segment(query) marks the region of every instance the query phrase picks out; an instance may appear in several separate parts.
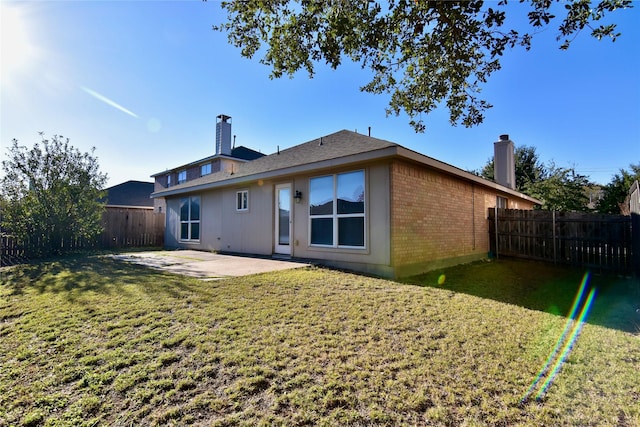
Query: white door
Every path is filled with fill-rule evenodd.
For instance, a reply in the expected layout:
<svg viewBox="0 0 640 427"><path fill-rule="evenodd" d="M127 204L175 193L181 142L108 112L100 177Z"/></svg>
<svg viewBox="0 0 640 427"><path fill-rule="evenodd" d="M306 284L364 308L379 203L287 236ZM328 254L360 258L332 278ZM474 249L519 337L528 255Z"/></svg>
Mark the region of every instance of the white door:
<svg viewBox="0 0 640 427"><path fill-rule="evenodd" d="M275 220L275 238L274 253L291 255L291 249L290 242L292 218L291 217L292 200L291 193L291 184L281 184L276 186Z"/></svg>

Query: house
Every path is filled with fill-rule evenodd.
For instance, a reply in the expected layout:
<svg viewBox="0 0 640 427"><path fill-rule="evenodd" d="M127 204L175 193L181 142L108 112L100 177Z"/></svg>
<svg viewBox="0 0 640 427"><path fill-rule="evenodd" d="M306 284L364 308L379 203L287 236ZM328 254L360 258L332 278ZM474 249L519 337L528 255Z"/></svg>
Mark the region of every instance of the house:
<svg viewBox="0 0 640 427"><path fill-rule="evenodd" d="M188 171L183 181L173 183L175 170L189 170L190 165L154 175L157 189L151 196L166 202L165 246L170 247L309 259L327 265L392 278L415 274L435 268L485 258L489 249L488 209L496 206L531 210L539 201L509 188L515 182L513 168L513 144L505 134L495 146L496 168L511 161L504 174L505 185L497 184L394 143L344 130L251 160L240 161L229 156L230 138L224 138L226 121L221 119L217 124L216 158L221 160L219 170L190 179ZM512 151L502 149L502 145L510 145Z"/></svg>
<svg viewBox="0 0 640 427"><path fill-rule="evenodd" d="M629 191L629 210L630 214L635 214L640 215L640 185L638 180L635 180L632 184Z"/></svg>
<svg viewBox="0 0 640 427"><path fill-rule="evenodd" d="M103 200L107 207L130 208L135 208L152 209L154 205L154 200L150 197L154 190L154 183L140 181L130 180L123 183L110 187L105 190L107 194Z"/></svg>
<svg viewBox="0 0 640 427"><path fill-rule="evenodd" d="M243 146L235 147L235 134L233 147L231 143L231 117L226 115L218 115L216 126L216 154L151 176L155 179L155 192L160 192L171 187L199 178L220 172L227 172L232 173L242 164L265 156L264 154ZM163 212L165 208L165 202L164 198L155 197L154 208L156 212Z"/></svg>

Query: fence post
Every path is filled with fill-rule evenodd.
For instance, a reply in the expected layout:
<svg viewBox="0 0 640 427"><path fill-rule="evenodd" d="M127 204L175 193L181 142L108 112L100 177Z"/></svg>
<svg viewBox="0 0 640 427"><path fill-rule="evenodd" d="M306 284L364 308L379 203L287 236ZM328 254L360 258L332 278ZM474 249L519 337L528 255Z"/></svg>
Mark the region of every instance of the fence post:
<svg viewBox="0 0 640 427"><path fill-rule="evenodd" d="M552 226L553 246L553 254L554 264L557 264L556 240L556 212L554 209L552 212Z"/></svg>
<svg viewBox="0 0 640 427"><path fill-rule="evenodd" d="M495 224L495 248L496 252L495 255L497 260L499 257L498 228L498 210L497 203L494 209L495 211L495 216L494 220Z"/></svg>
<svg viewBox="0 0 640 427"><path fill-rule="evenodd" d="M631 251L632 263L634 267L636 277L640 278L640 214L636 213L631 213L631 238L632 242L631 247Z"/></svg>

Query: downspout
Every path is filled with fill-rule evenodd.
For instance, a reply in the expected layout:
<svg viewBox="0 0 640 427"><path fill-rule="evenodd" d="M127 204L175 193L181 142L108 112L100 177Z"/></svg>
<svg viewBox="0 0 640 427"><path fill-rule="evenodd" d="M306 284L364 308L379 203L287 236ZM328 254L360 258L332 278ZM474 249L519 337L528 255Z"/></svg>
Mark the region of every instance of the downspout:
<svg viewBox="0 0 640 427"><path fill-rule="evenodd" d="M475 251L476 247L476 240L475 213L475 185L472 181L472 250Z"/></svg>

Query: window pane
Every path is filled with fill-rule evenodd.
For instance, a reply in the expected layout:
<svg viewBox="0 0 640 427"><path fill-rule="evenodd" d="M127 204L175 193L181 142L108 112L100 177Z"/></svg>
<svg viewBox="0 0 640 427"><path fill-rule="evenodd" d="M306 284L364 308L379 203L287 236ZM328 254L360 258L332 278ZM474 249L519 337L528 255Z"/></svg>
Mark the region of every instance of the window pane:
<svg viewBox="0 0 640 427"><path fill-rule="evenodd" d="M191 206L190 219L193 220L199 220L200 218L200 197L193 197L189 200L191 201Z"/></svg>
<svg viewBox="0 0 640 427"><path fill-rule="evenodd" d="M189 219L189 203L188 205L189 200L188 198L184 198L180 200L180 220L183 221L188 221Z"/></svg>
<svg viewBox="0 0 640 427"><path fill-rule="evenodd" d="M354 171L356 172L345 173L337 175L337 197L338 201L337 210L337 214L360 213L364 213L364 171Z"/></svg>
<svg viewBox="0 0 640 427"><path fill-rule="evenodd" d="M187 223L181 223L181 232L180 236L181 240L186 240L189 238L189 234L188 232L189 228L189 224Z"/></svg>
<svg viewBox="0 0 640 427"><path fill-rule="evenodd" d="M364 246L364 217L350 217L346 218L338 218L338 246Z"/></svg>
<svg viewBox="0 0 640 427"><path fill-rule="evenodd" d="M328 245L333 245L333 218L311 218L311 244Z"/></svg>
<svg viewBox="0 0 640 427"><path fill-rule="evenodd" d="M201 166L201 175L203 176L211 173L211 163L207 163L207 164Z"/></svg>
<svg viewBox="0 0 640 427"><path fill-rule="evenodd" d="M197 240L200 238L199 231L199 223L191 223L191 239Z"/></svg>
<svg viewBox="0 0 640 427"><path fill-rule="evenodd" d="M333 176L327 176L323 177L313 178L310 181L310 215L325 215L333 213Z"/></svg>
<svg viewBox="0 0 640 427"><path fill-rule="evenodd" d="M236 193L236 209L239 210L244 210L248 209L248 191L241 191Z"/></svg>
<svg viewBox="0 0 640 427"><path fill-rule="evenodd" d="M289 233L290 215L290 211L286 209L281 208L279 209L278 238L278 244L283 245L289 245Z"/></svg>

